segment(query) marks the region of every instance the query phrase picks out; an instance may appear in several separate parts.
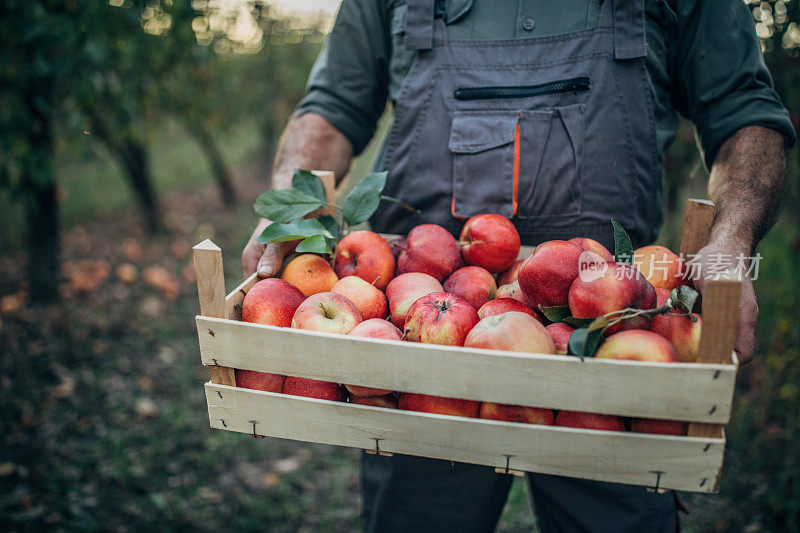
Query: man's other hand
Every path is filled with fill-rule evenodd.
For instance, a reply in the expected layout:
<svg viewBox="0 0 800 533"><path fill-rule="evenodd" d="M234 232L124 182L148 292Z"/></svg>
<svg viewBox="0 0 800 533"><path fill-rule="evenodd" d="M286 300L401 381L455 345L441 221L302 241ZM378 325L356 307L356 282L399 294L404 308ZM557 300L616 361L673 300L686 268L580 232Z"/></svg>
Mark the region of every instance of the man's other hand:
<svg viewBox="0 0 800 533"><path fill-rule="evenodd" d="M735 270L740 267L739 271L742 281L742 290L738 310L737 335L734 347L740 364L749 363L753 357L755 338L755 330L758 314L758 307L751 278L747 270L750 264L748 259L751 252L748 245L737 243L736 239L719 238L712 241L698 252L697 257L692 259L690 274L698 291L703 294L705 280L720 274L724 270Z"/></svg>

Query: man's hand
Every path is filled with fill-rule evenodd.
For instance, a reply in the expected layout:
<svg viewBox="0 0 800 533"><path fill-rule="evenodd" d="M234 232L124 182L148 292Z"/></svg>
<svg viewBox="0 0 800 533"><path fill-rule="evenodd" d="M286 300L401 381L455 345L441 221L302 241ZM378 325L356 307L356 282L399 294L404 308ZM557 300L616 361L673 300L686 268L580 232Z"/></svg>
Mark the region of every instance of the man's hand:
<svg viewBox="0 0 800 533"><path fill-rule="evenodd" d="M738 312L737 329L737 335L734 347L740 364L748 363L753 357L755 337L755 329L758 313L758 307L751 278L746 271L750 263L741 264L740 259L750 257L749 243L744 244L732 238L717 238L700 250L696 257L692 259L690 274L696 288L703 294L705 280L714 277L724 271L731 271L741 268L739 274L742 280L742 289Z"/></svg>
<svg viewBox="0 0 800 533"><path fill-rule="evenodd" d="M699 252L698 264L701 271L700 279L694 282L702 294L704 272L707 277L712 265L714 269L718 268L719 257L733 257L734 264L739 256L750 257L758 242L774 223L778 215L780 202L786 185L787 161L783 137L777 132L761 126L749 126L740 130L723 143L711 169L708 188L710 199L716 204L716 215L708 245ZM752 359L754 345L754 331L758 310L751 279L742 272L743 281L742 292L739 308L738 332L735 347L742 364ZM740 265L731 264L732 269Z"/></svg>
<svg viewBox="0 0 800 533"><path fill-rule="evenodd" d="M271 222L265 219L260 219L250 239L244 249L242 255L242 261L243 273L245 278L249 277L253 272L258 272L259 277L264 278L273 276L279 272L284 257L293 251L299 241L292 241L273 243L265 245L258 242L256 239Z"/></svg>

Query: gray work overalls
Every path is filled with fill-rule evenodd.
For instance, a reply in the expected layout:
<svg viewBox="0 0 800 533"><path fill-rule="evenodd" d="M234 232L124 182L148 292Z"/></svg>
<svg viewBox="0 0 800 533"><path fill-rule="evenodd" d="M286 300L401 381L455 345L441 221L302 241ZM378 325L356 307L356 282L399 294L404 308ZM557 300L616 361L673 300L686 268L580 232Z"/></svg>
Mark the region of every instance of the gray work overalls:
<svg viewBox="0 0 800 533"><path fill-rule="evenodd" d="M626 227L635 245L653 241L662 218L662 170L659 166L652 98L646 76L644 0L607 0L601 4L598 27L571 33L530 39L446 41L443 19L435 18L434 0L407 1L405 47L419 51L395 102L395 116L382 163L389 173L385 192L423 211L423 218L415 218L397 205L384 203L371 222L380 231L403 234L422 221L438 223L457 235L466 217L487 211L512 218L524 242L532 245L545 240L587 236L612 247L611 217Z"/></svg>
<svg viewBox="0 0 800 533"><path fill-rule="evenodd" d="M654 240L661 218L662 190L652 102L646 74L644 0L605 0L601 6L598 27L572 33L529 39L449 41L433 0L406 0L405 47L418 51L395 105L395 118L382 163L389 173L385 192L422 210L423 218L415 217L395 205L384 203L372 222L374 230L403 234L421 222L438 223L457 235L465 218L478 213L498 213L513 219L525 244L582 236L592 237L612 249L611 217L628 229L635 246ZM501 512L512 476L496 474L492 468L415 457L364 455L362 463L362 488L364 496L364 530L371 532L406 531L492 531ZM648 493L645 488L539 475L528 475L539 525L543 531L676 531L677 519L674 495Z"/></svg>

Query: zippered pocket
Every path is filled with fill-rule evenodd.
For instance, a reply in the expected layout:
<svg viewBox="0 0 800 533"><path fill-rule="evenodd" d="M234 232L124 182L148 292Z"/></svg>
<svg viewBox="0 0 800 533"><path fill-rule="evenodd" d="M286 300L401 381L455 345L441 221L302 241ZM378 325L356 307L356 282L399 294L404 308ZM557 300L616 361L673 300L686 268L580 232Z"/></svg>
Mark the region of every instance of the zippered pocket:
<svg viewBox="0 0 800 533"><path fill-rule="evenodd" d="M527 86L498 86L476 87L463 87L455 89L453 93L455 99L463 101L497 99L512 99L555 94L572 93L576 94L590 89L590 78L585 76L555 81L537 85Z"/></svg>

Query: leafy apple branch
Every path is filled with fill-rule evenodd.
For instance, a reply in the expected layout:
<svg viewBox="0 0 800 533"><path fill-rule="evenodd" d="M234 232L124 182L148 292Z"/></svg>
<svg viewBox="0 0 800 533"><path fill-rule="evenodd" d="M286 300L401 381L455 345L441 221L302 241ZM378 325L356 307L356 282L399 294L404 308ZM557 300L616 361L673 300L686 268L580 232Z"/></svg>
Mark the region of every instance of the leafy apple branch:
<svg viewBox="0 0 800 533"><path fill-rule="evenodd" d="M254 205L254 211L260 216L273 222L256 239L263 244L295 240L301 240L295 250L299 252L330 254L337 241L348 232L350 227L368 220L377 209L381 200L391 201L406 209L419 214L418 210L396 199L382 194L386 181L386 172L371 173L360 180L348 194L341 206L327 201L323 184L319 177L307 170L298 169L294 172L291 188L268 191L259 196ZM314 219L303 217L322 207L329 207L335 216L325 214Z"/></svg>

